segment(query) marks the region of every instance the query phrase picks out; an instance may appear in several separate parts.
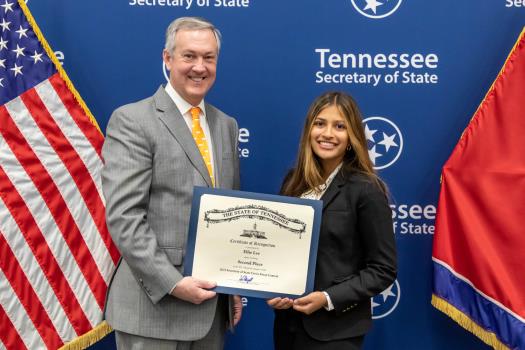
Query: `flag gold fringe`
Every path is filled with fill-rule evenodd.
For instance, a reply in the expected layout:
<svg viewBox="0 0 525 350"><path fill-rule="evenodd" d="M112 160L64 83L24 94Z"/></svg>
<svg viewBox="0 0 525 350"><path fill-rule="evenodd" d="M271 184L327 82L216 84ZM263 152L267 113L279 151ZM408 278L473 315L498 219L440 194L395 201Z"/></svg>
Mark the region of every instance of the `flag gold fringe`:
<svg viewBox="0 0 525 350"><path fill-rule="evenodd" d="M18 0L19 5L23 11L28 21L42 46L54 64L60 75L65 82L67 86L74 96L75 99L79 104L89 118L90 122L95 126L100 133L102 133L98 124L95 118L76 89L51 48L47 41L43 35L29 9L26 4L24 0Z"/></svg>
<svg viewBox="0 0 525 350"><path fill-rule="evenodd" d="M99 341L113 331L113 330L106 321L102 321L99 325L83 335L62 346L59 350L81 350L86 348L94 344Z"/></svg>
<svg viewBox="0 0 525 350"><path fill-rule="evenodd" d="M488 345L492 347L496 350L511 350L496 337L495 333L485 330L466 315L451 304L434 294L432 296L431 303L434 307L444 313L451 318L462 327L476 336Z"/></svg>

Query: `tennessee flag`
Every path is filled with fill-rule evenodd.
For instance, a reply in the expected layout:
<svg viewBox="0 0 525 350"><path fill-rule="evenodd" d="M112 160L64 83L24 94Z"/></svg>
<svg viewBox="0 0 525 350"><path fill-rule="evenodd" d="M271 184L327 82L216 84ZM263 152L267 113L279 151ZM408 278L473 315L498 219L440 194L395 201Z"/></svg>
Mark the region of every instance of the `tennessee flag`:
<svg viewBox="0 0 525 350"><path fill-rule="evenodd" d="M109 326L101 322L106 290L119 256L106 227L100 177L102 165L101 150L103 137L91 114L76 91L39 30L24 1L6 0L0 7L0 349L36 349L83 348L109 332Z"/></svg>
<svg viewBox="0 0 525 350"><path fill-rule="evenodd" d="M442 180L436 222L433 251L433 266L434 272L432 304L495 349L525 349L525 33L524 29L495 81L476 112L442 170Z"/></svg>

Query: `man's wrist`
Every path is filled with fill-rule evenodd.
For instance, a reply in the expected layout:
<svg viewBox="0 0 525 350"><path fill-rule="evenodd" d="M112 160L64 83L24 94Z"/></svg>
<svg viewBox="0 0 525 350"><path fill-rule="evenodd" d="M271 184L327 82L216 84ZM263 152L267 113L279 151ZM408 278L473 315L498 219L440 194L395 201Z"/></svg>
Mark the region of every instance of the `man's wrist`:
<svg viewBox="0 0 525 350"><path fill-rule="evenodd" d="M176 282L170 291L169 295L170 293L170 295L174 295L175 288L177 287L178 282Z"/></svg>

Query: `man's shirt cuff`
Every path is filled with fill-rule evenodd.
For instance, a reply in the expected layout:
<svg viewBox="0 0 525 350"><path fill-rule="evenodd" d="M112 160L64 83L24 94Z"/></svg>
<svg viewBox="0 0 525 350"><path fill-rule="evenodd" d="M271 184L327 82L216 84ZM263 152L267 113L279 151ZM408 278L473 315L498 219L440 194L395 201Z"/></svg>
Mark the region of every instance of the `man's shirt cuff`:
<svg viewBox="0 0 525 350"><path fill-rule="evenodd" d="M327 305L323 307L328 311L330 311L334 310L334 306L328 293L324 291L322 292L325 296L327 301Z"/></svg>

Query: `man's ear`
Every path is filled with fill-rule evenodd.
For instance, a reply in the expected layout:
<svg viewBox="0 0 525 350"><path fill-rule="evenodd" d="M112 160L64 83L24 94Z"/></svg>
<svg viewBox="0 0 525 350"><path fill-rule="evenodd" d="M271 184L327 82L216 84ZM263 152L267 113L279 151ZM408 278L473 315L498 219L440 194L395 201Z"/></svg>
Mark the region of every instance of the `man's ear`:
<svg viewBox="0 0 525 350"><path fill-rule="evenodd" d="M172 57L170 53L165 49L164 49L162 53L163 60L165 65L166 65L167 70L171 70L171 57Z"/></svg>

